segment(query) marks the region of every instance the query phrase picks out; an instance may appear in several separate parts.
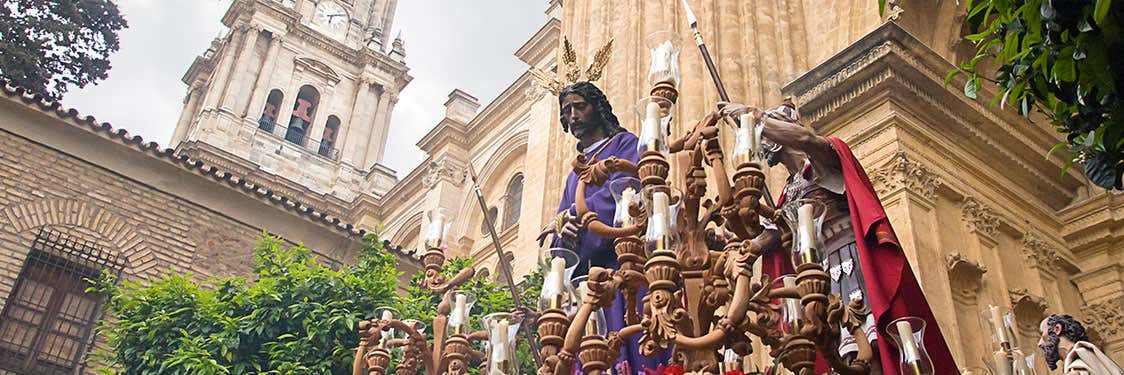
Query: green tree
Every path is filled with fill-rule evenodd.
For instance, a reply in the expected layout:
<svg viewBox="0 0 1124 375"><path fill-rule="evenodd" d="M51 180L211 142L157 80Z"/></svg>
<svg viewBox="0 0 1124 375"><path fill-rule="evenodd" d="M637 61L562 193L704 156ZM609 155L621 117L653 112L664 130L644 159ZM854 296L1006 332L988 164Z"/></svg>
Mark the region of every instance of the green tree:
<svg viewBox="0 0 1124 375"><path fill-rule="evenodd" d="M254 373L285 374L350 374L354 348L358 345L356 326L361 319L370 318L374 307L395 304L397 275L394 256L384 250L381 242L373 235L367 236L356 263L337 270L318 264L309 250L301 246L288 247L279 238L263 235L255 251L257 280L251 282L237 277L213 281L214 288L203 287L183 274L170 274L160 279L125 283L118 288L111 279L100 280L90 289L109 295L108 312L111 317L98 331L107 338L109 350L101 354L110 371L126 374L231 374Z"/></svg>
<svg viewBox="0 0 1124 375"><path fill-rule="evenodd" d="M1043 114L1057 131L1066 135L1066 140L1049 151L1047 156L1066 147L1073 157L1065 164L1079 163L1090 182L1107 189L1123 189L1121 177L1124 172L1124 100L1119 91L1124 80L1124 39L1120 21L1124 19L1124 2L1117 0L969 0L966 5L971 33L963 37L976 45L976 52L971 58L960 63L960 69L949 72L946 83L958 74L967 73L964 94L975 99L985 80L994 83L999 90L991 104L1009 105L1028 117L1033 109ZM880 10L884 10L886 0L880 0Z"/></svg>
<svg viewBox="0 0 1124 375"><path fill-rule="evenodd" d="M72 84L80 88L106 78L110 66L108 56L119 49L118 32L128 26L114 2L109 0L0 0L0 75L11 82L51 99L61 99Z"/></svg>
<svg viewBox="0 0 1124 375"><path fill-rule="evenodd" d="M398 277L394 256L388 253L375 235L367 235L355 264L336 270L318 264L309 250L301 246L286 246L283 240L264 234L255 249L254 282L235 277L210 281L210 287L198 283L189 275L170 273L161 279L127 282L120 286L108 273L94 282L90 290L107 295L109 317L98 330L107 339L109 349L97 355L108 365L103 371L126 374L231 374L254 373L281 374L349 374L358 342L356 327L359 321L371 318L375 307L393 306L403 313L401 317L431 323L441 296L417 287L423 274L415 275L406 295L400 297L396 292ZM476 294L478 301L472 311L472 327L477 330L484 329L480 318L489 313L511 311L513 306L509 289L485 277L476 277L459 288ZM527 277L520 288L530 304L536 302L543 275L537 270ZM528 339L522 339L519 348L520 364L526 369L535 369ZM470 258L453 258L442 271L450 276L471 265Z"/></svg>

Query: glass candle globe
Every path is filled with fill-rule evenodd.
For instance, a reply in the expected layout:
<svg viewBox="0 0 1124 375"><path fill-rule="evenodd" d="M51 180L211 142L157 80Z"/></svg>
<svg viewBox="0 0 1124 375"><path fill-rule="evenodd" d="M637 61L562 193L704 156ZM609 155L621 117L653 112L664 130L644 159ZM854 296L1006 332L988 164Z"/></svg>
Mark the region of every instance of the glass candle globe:
<svg viewBox="0 0 1124 375"><path fill-rule="evenodd" d="M633 177L626 177L613 180L609 183L609 188L610 192L614 198L616 205L614 217L614 227L624 227L632 225L636 222L628 211L629 206L634 203L639 204L641 200L640 192L642 188L641 181Z"/></svg>
<svg viewBox="0 0 1124 375"><path fill-rule="evenodd" d="M680 241L678 222L678 213L680 205L680 195L678 190L665 185L655 185L643 189L643 202L648 221L644 237L648 256L661 252L673 252L678 248Z"/></svg>
<svg viewBox="0 0 1124 375"><path fill-rule="evenodd" d="M544 268L544 279L539 300L539 310L544 311L550 309L560 309L569 314L575 301L573 292L567 281L571 279L574 272L578 265L579 259L578 255L572 251L562 248L550 248L542 252L540 259Z"/></svg>
<svg viewBox="0 0 1124 375"><path fill-rule="evenodd" d="M603 309L598 308L593 311L588 320L584 329L584 336L597 336L604 337L608 335L606 315ZM587 275L583 275L575 278L570 282L575 292L575 297L580 304L585 299L589 292Z"/></svg>
<svg viewBox="0 0 1124 375"><path fill-rule="evenodd" d="M635 107L640 118L641 128L638 144L638 150L639 154L652 150L660 152L665 158L669 156L669 149L667 138L675 104L666 98L657 96L650 96L640 100Z"/></svg>
<svg viewBox="0 0 1124 375"><path fill-rule="evenodd" d="M899 367L901 375L930 375L934 374L932 362L924 346L924 337L925 321L917 317L904 317L892 321L886 328L886 334L896 344L899 355Z"/></svg>
<svg viewBox="0 0 1124 375"><path fill-rule="evenodd" d="M811 199L799 199L787 202L781 207L786 222L793 232L792 249L792 260L794 267L799 268L800 264L811 263L819 263L821 258L820 252L823 247L822 236L822 226L827 207L821 202Z"/></svg>
<svg viewBox="0 0 1124 375"><path fill-rule="evenodd" d="M452 295L453 308L448 317L447 326L447 330L451 335L460 334L467 335L471 333L470 314L476 300L476 296L472 293L465 291L455 291Z"/></svg>
<svg viewBox="0 0 1124 375"><path fill-rule="evenodd" d="M488 343L486 351L486 361L485 373L489 375L519 375L517 352L517 339L521 321L519 317L510 313L494 313L485 316L482 320L488 333Z"/></svg>

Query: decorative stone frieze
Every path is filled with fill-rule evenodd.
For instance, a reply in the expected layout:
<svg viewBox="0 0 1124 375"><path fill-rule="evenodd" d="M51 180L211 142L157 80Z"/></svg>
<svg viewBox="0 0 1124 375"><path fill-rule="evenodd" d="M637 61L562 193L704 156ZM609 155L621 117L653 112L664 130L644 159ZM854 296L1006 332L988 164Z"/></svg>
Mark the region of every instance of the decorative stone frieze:
<svg viewBox="0 0 1124 375"><path fill-rule="evenodd" d="M904 189L915 193L931 201L935 196L935 191L942 183L934 173L921 163L910 159L904 150L898 150L886 165L876 170L870 175L872 183L880 195L886 195L900 189Z"/></svg>
<svg viewBox="0 0 1124 375"><path fill-rule="evenodd" d="M1122 313L1122 306L1124 306L1124 296L1117 296L1117 297L1092 305L1087 305L1081 309L1085 313L1087 325L1092 326L1101 337L1105 339L1110 340L1124 334L1124 313Z"/></svg>
<svg viewBox="0 0 1124 375"><path fill-rule="evenodd" d="M1032 234L1027 234L1024 238L1020 250L1024 260L1030 267L1038 269L1054 274L1058 271L1061 258L1057 249L1051 245Z"/></svg>
<svg viewBox="0 0 1124 375"><path fill-rule="evenodd" d="M426 175L423 179L423 183L427 188L431 189L443 180L451 183L455 186L460 187L465 181L467 177L467 171L462 167L453 163L447 159L442 159L433 161L428 164Z"/></svg>
<svg viewBox="0 0 1124 375"><path fill-rule="evenodd" d="M1000 222L998 215L992 209L973 197L967 197L963 200L962 207L962 217L969 229L971 231L993 238L997 235Z"/></svg>

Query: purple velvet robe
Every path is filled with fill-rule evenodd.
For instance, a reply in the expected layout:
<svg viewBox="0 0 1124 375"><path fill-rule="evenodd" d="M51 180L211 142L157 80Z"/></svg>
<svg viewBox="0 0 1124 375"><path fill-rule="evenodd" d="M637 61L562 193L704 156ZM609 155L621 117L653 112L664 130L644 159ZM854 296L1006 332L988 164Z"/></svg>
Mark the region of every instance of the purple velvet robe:
<svg viewBox="0 0 1124 375"><path fill-rule="evenodd" d="M615 269L619 268L612 239L606 239L584 231L579 234L580 238L577 249L572 249L579 255L580 263L573 276L587 275L590 265ZM617 172L610 175L606 183L600 186L586 186L585 196L589 209L597 213L599 221L612 226L616 207L615 201L608 187L611 180L635 176L627 173ZM660 365L668 363L670 352L662 352L655 358L643 356L639 352L639 334L628 340L622 350L621 361L627 361L631 374L644 373L644 368L655 369ZM637 147L638 137L624 130L611 138L597 156L598 161L613 157L637 163L639 159ZM619 331L625 326L624 317L625 308L622 296L619 292L611 307L605 311L608 331ZM572 214L576 214L575 195L578 179L575 173L571 172L568 176L558 212L569 209ZM566 247L557 236L551 245L554 247ZM596 148L586 155L588 161L600 148ZM641 290L640 299L647 291ZM642 316L643 305L639 310Z"/></svg>

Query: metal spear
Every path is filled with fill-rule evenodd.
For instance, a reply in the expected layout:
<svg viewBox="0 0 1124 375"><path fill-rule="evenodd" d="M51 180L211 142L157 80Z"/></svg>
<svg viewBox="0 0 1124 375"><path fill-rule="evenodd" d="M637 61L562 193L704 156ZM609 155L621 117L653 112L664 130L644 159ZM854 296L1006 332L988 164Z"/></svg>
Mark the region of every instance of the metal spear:
<svg viewBox="0 0 1124 375"><path fill-rule="evenodd" d="M688 22L693 34L695 42L699 49L720 97L722 101L729 103L730 99L711 56L698 28L698 21L691 8L687 0L682 0ZM763 191L767 205L771 209L775 209L775 203L766 183L762 185ZM733 118L734 123L740 121L736 118Z"/></svg>
<svg viewBox="0 0 1124 375"><path fill-rule="evenodd" d="M470 163L467 167L469 173L475 194L479 205L483 213L485 226L490 236L498 258L497 266L502 268L502 272L505 283L507 284L512 295L513 304L515 309L519 311L523 307L520 294L512 276L513 270L505 251L502 248L499 237L495 230L493 219L488 213L488 208L478 183L477 177ZM531 350L537 366L542 364L539 351L539 346L536 340L530 340ZM530 322L523 322L519 325L523 331L524 336L529 339L533 337Z"/></svg>

